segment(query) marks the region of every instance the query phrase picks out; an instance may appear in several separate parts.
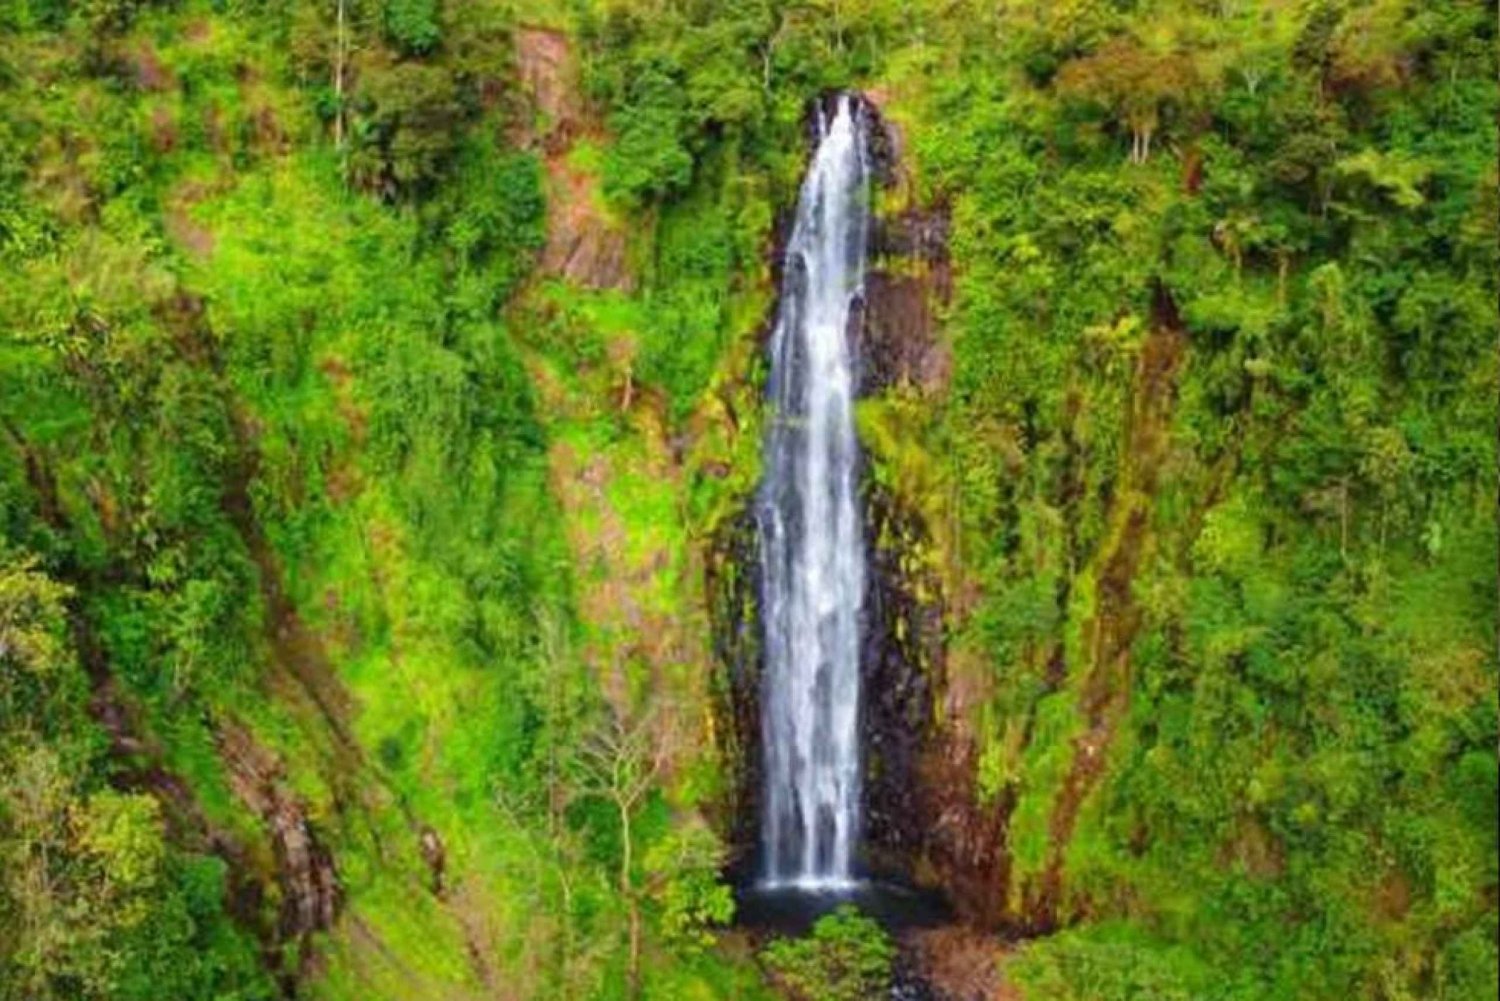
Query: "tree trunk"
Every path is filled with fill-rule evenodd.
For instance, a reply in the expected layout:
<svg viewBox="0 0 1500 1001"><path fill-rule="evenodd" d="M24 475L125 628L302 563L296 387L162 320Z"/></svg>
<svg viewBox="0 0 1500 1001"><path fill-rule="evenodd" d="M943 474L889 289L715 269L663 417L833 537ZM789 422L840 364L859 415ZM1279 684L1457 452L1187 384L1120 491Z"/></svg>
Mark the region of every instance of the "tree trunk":
<svg viewBox="0 0 1500 1001"><path fill-rule="evenodd" d="M628 976L630 998L640 997L640 915L631 873L632 865L632 834L629 805L623 801L618 804L622 834L622 856L619 876L620 890L627 903L629 943Z"/></svg>
<svg viewBox="0 0 1500 1001"><path fill-rule="evenodd" d="M629 996L637 999L640 995L640 960L641 932L639 908L633 892L628 898L629 920Z"/></svg>
<svg viewBox="0 0 1500 1001"><path fill-rule="evenodd" d="M1349 483L1348 478L1344 477L1341 482L1340 515L1340 541L1341 557L1346 563L1348 559L1349 491Z"/></svg>
<svg viewBox="0 0 1500 1001"><path fill-rule="evenodd" d="M346 0L338 0L337 11L336 46L334 78L334 87L336 99L334 130L336 148L342 151L343 145L345 55L346 51L345 24Z"/></svg>

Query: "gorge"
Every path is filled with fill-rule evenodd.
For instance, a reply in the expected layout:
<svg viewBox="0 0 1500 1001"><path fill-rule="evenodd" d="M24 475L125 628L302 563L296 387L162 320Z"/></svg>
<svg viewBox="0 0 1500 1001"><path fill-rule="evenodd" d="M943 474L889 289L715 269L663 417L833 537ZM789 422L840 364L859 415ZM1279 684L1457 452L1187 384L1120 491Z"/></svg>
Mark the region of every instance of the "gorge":
<svg viewBox="0 0 1500 1001"><path fill-rule="evenodd" d="M1495 654L1500 637L1499 82L1494 5L1480 0L988 1L972 0L0 0L0 1001L863 1001L894 996L932 1001L1492 1001L1500 992L1500 727Z"/></svg>

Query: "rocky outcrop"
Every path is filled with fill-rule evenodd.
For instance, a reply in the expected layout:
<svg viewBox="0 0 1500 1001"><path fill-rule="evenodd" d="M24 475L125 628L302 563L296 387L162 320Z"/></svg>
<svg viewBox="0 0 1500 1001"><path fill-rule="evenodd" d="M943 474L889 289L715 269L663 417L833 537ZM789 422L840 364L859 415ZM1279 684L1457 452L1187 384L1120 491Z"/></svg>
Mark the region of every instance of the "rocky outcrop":
<svg viewBox="0 0 1500 1001"><path fill-rule="evenodd" d="M946 210L910 207L892 216L878 219L873 236L872 265L867 275L860 336L864 396L901 386L913 386L925 393L937 393L947 384L951 368L949 353L939 336L935 305L947 301L951 292L951 273L947 250L949 225Z"/></svg>
<svg viewBox="0 0 1500 1001"><path fill-rule="evenodd" d="M521 145L537 148L543 157L547 180L547 235L538 266L539 273L593 289L630 289L634 282L628 268L626 230L605 211L597 173L576 155L579 144L602 139L603 132L581 99L576 65L567 36L559 31L541 27L523 27L516 32L517 70L532 111L531 122L513 137Z"/></svg>
<svg viewBox="0 0 1500 1001"><path fill-rule="evenodd" d="M871 868L911 880L931 832L928 791L924 787L924 762L937 751L938 734L933 709L943 670L942 613L934 583L912 554L918 550L923 530L918 519L894 497L866 482L866 520L870 547L861 650L862 726L864 737L864 847Z"/></svg>
<svg viewBox="0 0 1500 1001"><path fill-rule="evenodd" d="M308 817L306 806L285 784L285 767L278 757L255 741L247 730L230 723L218 731L219 748L235 795L251 812L260 817L271 837L278 883L281 891L279 930L282 941L296 939L332 926L339 909L341 892L332 856L319 838Z"/></svg>
<svg viewBox="0 0 1500 1001"><path fill-rule="evenodd" d="M931 550L931 533L913 501L882 485L872 469L864 476L865 520L870 553L862 655L865 749L865 845L872 866L910 880L945 888L930 863L936 831L933 821L942 811L953 787L940 765L952 757L939 710L946 681L943 585L921 554ZM909 199L906 205L875 218L863 305L856 330L862 396L873 397L896 391L930 399L945 390L951 366L937 318L951 291L946 208L919 205ZM871 104L877 177L890 195L914 190L900 157L903 142L898 129Z"/></svg>
<svg viewBox="0 0 1500 1001"><path fill-rule="evenodd" d="M1011 865L1008 843L1008 824L1015 805L1014 791L1007 789L992 799L983 796L978 785L978 750L962 714L954 711L951 701L942 711L937 734L923 760L919 785L925 836L917 864L918 880L941 887L963 920L979 927L1000 927L1008 924L1006 888L1009 884Z"/></svg>
<svg viewBox="0 0 1500 1001"><path fill-rule="evenodd" d="M714 823L731 845L730 875L748 877L753 869L759 833L758 823L763 771L760 732L760 706L763 659L757 597L760 590L760 567L755 522L752 511L748 508L724 522L711 540L705 565L707 602L710 612L713 655L718 666L711 691L721 760L732 779L720 801L714 805Z"/></svg>

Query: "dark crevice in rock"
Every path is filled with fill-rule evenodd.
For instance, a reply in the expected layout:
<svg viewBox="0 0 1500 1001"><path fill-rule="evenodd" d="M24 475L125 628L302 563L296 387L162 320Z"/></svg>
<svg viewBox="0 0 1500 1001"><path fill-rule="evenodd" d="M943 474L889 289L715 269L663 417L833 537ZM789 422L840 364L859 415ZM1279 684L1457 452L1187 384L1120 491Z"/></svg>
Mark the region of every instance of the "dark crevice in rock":
<svg viewBox="0 0 1500 1001"><path fill-rule="evenodd" d="M731 846L730 874L738 883L749 879L755 868L761 782L760 695L763 660L758 608L760 572L754 512L747 507L721 525L712 540L706 562L706 588L712 625L712 648L719 670L714 671L713 699L720 753L731 778L725 800L716 806L714 819Z"/></svg>
<svg viewBox="0 0 1500 1001"><path fill-rule="evenodd" d="M278 932L283 942L303 938L311 933L331 927L337 915L342 896L332 854L322 842L308 816L306 805L286 786L284 763L273 753L259 744L245 728L231 722L218 728L219 752L228 770L231 787L240 801L260 819L271 837L281 895Z"/></svg>

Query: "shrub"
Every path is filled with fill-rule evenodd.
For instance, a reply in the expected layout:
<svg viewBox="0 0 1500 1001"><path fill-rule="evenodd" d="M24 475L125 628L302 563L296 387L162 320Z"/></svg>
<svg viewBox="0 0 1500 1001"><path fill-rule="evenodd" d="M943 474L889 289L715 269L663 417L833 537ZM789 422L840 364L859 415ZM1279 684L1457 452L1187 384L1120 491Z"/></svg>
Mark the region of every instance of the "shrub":
<svg viewBox="0 0 1500 1001"><path fill-rule="evenodd" d="M889 987L894 950L883 929L852 906L845 905L816 921L810 935L800 939L781 939L773 942L762 952L762 959L776 980L800 1001L864 1001L885 995Z"/></svg>

